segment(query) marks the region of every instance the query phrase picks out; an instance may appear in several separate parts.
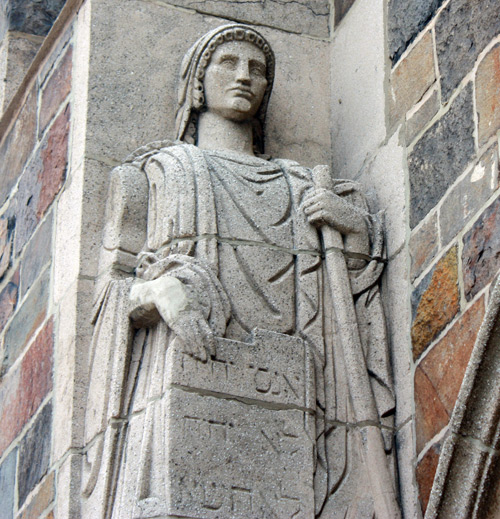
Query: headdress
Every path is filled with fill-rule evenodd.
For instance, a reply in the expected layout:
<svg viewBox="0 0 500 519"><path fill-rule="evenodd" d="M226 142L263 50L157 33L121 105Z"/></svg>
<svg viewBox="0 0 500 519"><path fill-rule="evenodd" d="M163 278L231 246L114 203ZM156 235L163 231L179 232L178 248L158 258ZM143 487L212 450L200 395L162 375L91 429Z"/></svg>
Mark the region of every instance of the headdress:
<svg viewBox="0 0 500 519"><path fill-rule="evenodd" d="M189 49L182 62L178 93L178 108L176 118L176 139L195 144L198 116L205 106L205 100L203 86L204 75L213 53L218 46L224 43L232 41L246 41L252 43L263 51L266 61L266 78L268 82L264 96L255 118L254 131L254 146L259 153L263 153L264 149L263 134L267 107L273 84L275 65L274 54L269 44L260 33L247 25L232 24L219 27L209 32L202 37Z"/></svg>

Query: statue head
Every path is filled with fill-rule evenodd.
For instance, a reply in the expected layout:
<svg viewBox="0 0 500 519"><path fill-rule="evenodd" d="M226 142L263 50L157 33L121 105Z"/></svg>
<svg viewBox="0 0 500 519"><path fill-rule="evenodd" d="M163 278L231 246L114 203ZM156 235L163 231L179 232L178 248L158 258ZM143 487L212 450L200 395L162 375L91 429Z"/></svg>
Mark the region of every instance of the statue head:
<svg viewBox="0 0 500 519"><path fill-rule="evenodd" d="M267 107L273 84L275 63L274 54L269 44L262 35L249 26L236 24L222 26L211 31L198 40L190 49L185 56L182 62L178 98L178 108L176 120L176 138L189 143L196 144L198 115L207 109L205 91L205 74L215 52L220 53L220 47L228 43L227 48L237 48L234 42L244 42L245 47L254 46L265 59L265 69L262 73L267 81L260 105L255 110L252 121L253 125L253 139L255 151L262 154L264 150L264 130Z"/></svg>

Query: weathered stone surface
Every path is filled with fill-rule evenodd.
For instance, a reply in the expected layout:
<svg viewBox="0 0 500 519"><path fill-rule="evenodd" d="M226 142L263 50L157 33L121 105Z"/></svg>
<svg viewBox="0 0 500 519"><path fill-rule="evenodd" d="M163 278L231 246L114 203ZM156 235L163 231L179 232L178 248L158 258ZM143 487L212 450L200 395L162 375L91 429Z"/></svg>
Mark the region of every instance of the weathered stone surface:
<svg viewBox="0 0 500 519"><path fill-rule="evenodd" d="M476 101L476 107L478 115L478 135L479 145L485 143L491 136L495 135L500 126L500 44L497 45L491 49L478 66L475 83Z"/></svg>
<svg viewBox="0 0 500 519"><path fill-rule="evenodd" d="M431 32L427 31L407 56L399 62L396 68L392 71L390 79L389 104L389 113L390 123L393 124L403 117L407 111L419 101L430 86L434 83L436 78L435 74L433 42Z"/></svg>
<svg viewBox="0 0 500 519"><path fill-rule="evenodd" d="M427 131L417 143L409 156L410 194L410 227L415 227L438 202L452 183L463 171L475 153L473 111L472 102L472 86L470 82L455 100L449 111Z"/></svg>
<svg viewBox="0 0 500 519"><path fill-rule="evenodd" d="M429 96L421 104L415 111L407 115L406 126L405 124L406 142L407 144L411 144L422 130L428 124L438 111L440 106L439 97L437 88L434 88Z"/></svg>
<svg viewBox="0 0 500 519"><path fill-rule="evenodd" d="M328 0L298 0L294 2L284 2L277 0L264 0L257 3L246 0L238 0L234 1L226 0L167 0L170 4L193 9L201 13L219 16L240 22L268 26L283 29L289 32L303 33L319 37L329 37L329 18L330 12Z"/></svg>
<svg viewBox="0 0 500 519"><path fill-rule="evenodd" d="M478 56L485 47L500 31L500 4L495 0L455 0L448 3L441 12L435 26L437 55L441 79L442 96L444 101L448 100L453 92L473 66Z"/></svg>
<svg viewBox="0 0 500 519"><path fill-rule="evenodd" d="M431 263L437 252L439 247L437 216L435 211L418 230L412 232L410 239L409 246L411 261L411 277L412 281L421 274L424 269Z"/></svg>
<svg viewBox="0 0 500 519"><path fill-rule="evenodd" d="M436 265L425 277L414 291L412 295L412 309L413 323L411 332L413 349L413 356L415 360L438 335L453 318L459 309L458 270L457 247L452 247L439 261Z"/></svg>
<svg viewBox="0 0 500 519"><path fill-rule="evenodd" d="M48 470L50 463L50 453L52 422L52 403L50 402L45 405L36 418L32 426L27 432L22 441L19 448L18 483L18 506L21 507L28 495L41 480Z"/></svg>
<svg viewBox="0 0 500 519"><path fill-rule="evenodd" d="M44 215L64 183L67 166L67 155L68 147L70 110L68 106L56 119L41 144L38 151L30 162L19 184L19 188L11 211L16 216L16 230L14 244L15 255L18 256L27 242L31 237L38 223Z"/></svg>
<svg viewBox="0 0 500 519"><path fill-rule="evenodd" d="M28 421L34 414L52 387L53 323L51 319L41 331L21 362L14 371L6 374L2 379L0 387L0 456L16 437Z"/></svg>
<svg viewBox="0 0 500 519"><path fill-rule="evenodd" d="M499 178L498 155L496 146L486 152L479 162L466 177L455 186L453 188L444 200L440 210L439 219L442 245L447 245L465 225L468 220L480 209L499 186Z"/></svg>
<svg viewBox="0 0 500 519"><path fill-rule="evenodd" d="M18 515L18 519L39 519L53 501L55 496L55 473L52 472L46 476L35 494L21 514Z"/></svg>
<svg viewBox="0 0 500 519"><path fill-rule="evenodd" d="M41 44L38 38L27 37L23 34L12 33L8 33L2 43L3 48L0 54L5 51L5 63L4 68L6 76L1 78L4 83L3 88L3 101L2 98L2 89L0 89L0 111L5 110L19 87Z"/></svg>
<svg viewBox="0 0 500 519"><path fill-rule="evenodd" d="M72 46L69 46L61 60L44 87L42 92L39 119L39 131L41 134L71 90L72 72L72 59L73 57Z"/></svg>
<svg viewBox="0 0 500 519"><path fill-rule="evenodd" d="M386 137L386 76L384 68L379 65L385 61L386 41L384 10L377 3L370 0L357 0L344 21L338 28L331 44L329 69L331 77L331 115L329 126L332 137L333 165L334 176L338 178L354 178L366 162L368 157L372 156ZM292 62L289 67L293 71L299 70ZM285 104L281 104L281 110L288 110ZM297 98L293 92L290 98ZM316 71L321 65L316 64ZM359 27L365 28L360 32Z"/></svg>
<svg viewBox="0 0 500 519"><path fill-rule="evenodd" d="M416 411L415 424L417 453L421 452L427 442L431 439L449 423L449 416L443 404L439 399L433 386L429 378L421 368L417 366L414 379L415 389L415 401ZM424 414L423 410L427 410L427 405L429 408Z"/></svg>
<svg viewBox="0 0 500 519"><path fill-rule="evenodd" d="M17 31L32 34L44 36L48 33L64 4L66 0L42 0L34 2L27 0L10 0L8 7L9 29Z"/></svg>
<svg viewBox="0 0 500 519"><path fill-rule="evenodd" d="M431 446L420 461L418 463L416 469L416 478L418 486L420 503L421 503L422 511L425 514L438 463L441 447L441 443L438 442Z"/></svg>
<svg viewBox="0 0 500 519"><path fill-rule="evenodd" d="M335 14L335 25L338 25L343 18L347 13L352 6L356 0L335 0L334 6Z"/></svg>
<svg viewBox="0 0 500 519"><path fill-rule="evenodd" d="M485 311L484 298L481 298L450 328L444 337L435 345L418 366L415 378L416 414L417 445L420 449L446 425L454 407L478 332L484 316Z"/></svg>
<svg viewBox="0 0 500 519"><path fill-rule="evenodd" d="M20 273L18 269L14 274L3 290L0 293L0 330L3 330L7 322L15 310L18 299Z"/></svg>
<svg viewBox="0 0 500 519"><path fill-rule="evenodd" d="M2 373L8 370L21 353L24 347L44 320L49 302L50 284L50 269L46 269L36 282L11 321L5 333L2 363Z"/></svg>
<svg viewBox="0 0 500 519"><path fill-rule="evenodd" d="M13 232L15 225L15 218L0 218L0 278L1 280L9 267L11 263L12 250L13 238Z"/></svg>
<svg viewBox="0 0 500 519"><path fill-rule="evenodd" d="M444 0L422 0L417 2L410 0L389 0L388 26L389 34L389 55L394 64L420 31L426 26Z"/></svg>
<svg viewBox="0 0 500 519"><path fill-rule="evenodd" d="M36 92L31 92L14 125L0 146L0 204L3 204L22 171L25 164L34 147L36 136Z"/></svg>
<svg viewBox="0 0 500 519"><path fill-rule="evenodd" d="M15 489L17 457L17 449L13 449L0 466L0 519L13 519L14 515Z"/></svg>
<svg viewBox="0 0 500 519"><path fill-rule="evenodd" d="M51 260L52 248L53 222L53 213L52 211L38 228L27 246L21 265L20 294L21 300L40 274Z"/></svg>
<svg viewBox="0 0 500 519"><path fill-rule="evenodd" d="M500 266L500 200L498 197L481 215L468 233L463 237L463 244L462 259L465 295L467 300L471 300L476 294L494 278Z"/></svg>

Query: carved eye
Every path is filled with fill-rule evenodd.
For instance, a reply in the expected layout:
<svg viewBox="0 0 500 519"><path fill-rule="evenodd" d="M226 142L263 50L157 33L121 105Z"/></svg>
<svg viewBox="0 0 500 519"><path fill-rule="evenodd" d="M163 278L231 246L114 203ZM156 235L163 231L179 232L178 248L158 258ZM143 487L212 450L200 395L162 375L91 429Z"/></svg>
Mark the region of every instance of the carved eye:
<svg viewBox="0 0 500 519"><path fill-rule="evenodd" d="M250 69L251 74L260 77L265 77L265 68L260 65L252 65Z"/></svg>
<svg viewBox="0 0 500 519"><path fill-rule="evenodd" d="M227 56L225 56L220 59L219 64L229 69L233 69L237 66L237 61L235 57Z"/></svg>

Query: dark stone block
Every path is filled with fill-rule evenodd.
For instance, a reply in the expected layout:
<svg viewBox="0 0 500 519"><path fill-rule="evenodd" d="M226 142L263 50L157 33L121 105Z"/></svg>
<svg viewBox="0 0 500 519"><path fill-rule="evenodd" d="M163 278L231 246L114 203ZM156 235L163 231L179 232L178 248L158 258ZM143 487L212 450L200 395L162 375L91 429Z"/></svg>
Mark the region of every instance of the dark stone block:
<svg viewBox="0 0 500 519"><path fill-rule="evenodd" d="M19 276L19 270L17 270L5 287L0 293L0 331L4 328L8 320L15 310L17 304L18 298Z"/></svg>
<svg viewBox="0 0 500 519"><path fill-rule="evenodd" d="M14 449L7 457L0 466L0 519L12 519L13 517L15 483L16 471L17 449Z"/></svg>
<svg viewBox="0 0 500 519"><path fill-rule="evenodd" d="M448 188L463 171L475 154L472 94L472 85L470 82L456 99L448 112L428 130L416 144L409 157L410 193L410 225L413 229L440 200Z"/></svg>
<svg viewBox="0 0 500 519"><path fill-rule="evenodd" d="M10 368L34 333L44 320L49 300L50 280L50 269L47 269L37 281L10 323L5 333L4 348L4 353L1 372L4 373Z"/></svg>
<svg viewBox="0 0 500 519"><path fill-rule="evenodd" d="M463 244L462 259L465 295L466 299L470 300L484 287L491 281L492 281L500 268L500 198L497 198L481 215L468 233L463 237Z"/></svg>
<svg viewBox="0 0 500 519"><path fill-rule="evenodd" d="M8 9L9 29L35 35L45 36L50 30L54 22L65 3L67 0L9 0Z"/></svg>
<svg viewBox="0 0 500 519"><path fill-rule="evenodd" d="M444 101L448 100L452 93L466 75L472 68L479 54L492 39L492 38L500 33L500 2L496 0L452 0L443 10L440 14L435 26L436 36L436 46L441 77L442 97Z"/></svg>
<svg viewBox="0 0 500 519"><path fill-rule="evenodd" d="M27 246L21 267L20 298L22 299L27 291L32 285L38 277L40 273L51 260L52 235L53 225L53 214L51 213L39 227Z"/></svg>
<svg viewBox="0 0 500 519"><path fill-rule="evenodd" d="M388 25L389 53L391 59L393 63L397 62L399 58L409 45L427 24L432 18L437 9L440 7L444 0L390 0L389 5Z"/></svg>
<svg viewBox="0 0 500 519"><path fill-rule="evenodd" d="M345 15L355 2L355 0L335 0L335 25L338 25Z"/></svg>
<svg viewBox="0 0 500 519"><path fill-rule="evenodd" d="M18 474L18 497L19 501L18 506L21 507L29 494L48 471L50 460L51 434L52 430L52 404L50 401L39 413L32 426L23 439L20 446Z"/></svg>
<svg viewBox="0 0 500 519"><path fill-rule="evenodd" d="M11 264L12 249L13 233L15 225L15 218L11 217L9 218L0 218L0 278L1 280Z"/></svg>

